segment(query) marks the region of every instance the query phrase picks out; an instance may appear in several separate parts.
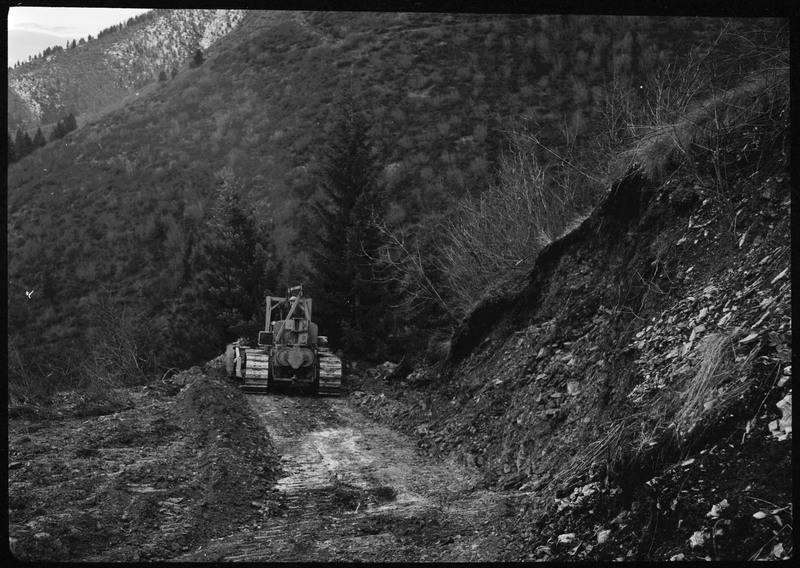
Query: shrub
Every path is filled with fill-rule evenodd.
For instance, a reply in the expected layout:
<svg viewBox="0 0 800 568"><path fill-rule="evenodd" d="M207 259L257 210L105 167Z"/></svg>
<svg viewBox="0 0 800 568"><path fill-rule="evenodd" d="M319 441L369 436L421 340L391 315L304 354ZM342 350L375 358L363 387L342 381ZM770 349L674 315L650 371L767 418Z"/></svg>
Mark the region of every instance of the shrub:
<svg viewBox="0 0 800 568"><path fill-rule="evenodd" d="M444 224L442 241L439 248L449 291L454 303L453 311L464 315L497 280L499 275L520 274L529 269L540 249L558 237L578 214L573 193L567 186L562 184L541 165L530 142L524 135L518 133L512 136L511 148L501 155L497 176L498 181L477 197L468 197L461 201L455 215Z"/></svg>
<svg viewBox="0 0 800 568"><path fill-rule="evenodd" d="M106 292L98 298L90 308L90 328L88 334L88 348L82 359L80 370L80 386L91 391L103 391L118 387L142 384L153 378L157 368L155 350L156 334L151 321L143 314L117 300L112 300Z"/></svg>

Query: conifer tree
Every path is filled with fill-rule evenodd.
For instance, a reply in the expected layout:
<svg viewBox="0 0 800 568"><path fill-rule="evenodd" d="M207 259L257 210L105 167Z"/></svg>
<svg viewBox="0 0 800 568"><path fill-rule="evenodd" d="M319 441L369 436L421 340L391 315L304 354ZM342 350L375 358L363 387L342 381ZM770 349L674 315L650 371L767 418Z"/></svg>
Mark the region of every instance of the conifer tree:
<svg viewBox="0 0 800 568"><path fill-rule="evenodd" d="M15 146L11 134L7 130L8 142L8 162L11 163L15 162L17 158Z"/></svg>
<svg viewBox="0 0 800 568"><path fill-rule="evenodd" d="M313 275L313 294L320 299L317 313L322 326L334 338L338 337L345 348L362 356L376 352L385 310L386 292L375 277L372 259L376 257L380 241L371 218L377 212L378 180L379 170L368 132L368 125L359 110L353 89L349 86L342 93L336 106L337 115L324 152L320 186L322 197L313 205L319 230L315 247L312 251Z"/></svg>
<svg viewBox="0 0 800 568"><path fill-rule="evenodd" d="M202 51L198 48L195 52L193 57L192 66L196 67L202 65L204 62L204 57Z"/></svg>
<svg viewBox="0 0 800 568"><path fill-rule="evenodd" d="M51 142L62 138L65 136L66 132L64 124L62 120L59 120L51 133Z"/></svg>
<svg viewBox="0 0 800 568"><path fill-rule="evenodd" d="M281 268L276 256L271 227L260 224L241 202L242 183L228 166L217 173L220 187L212 216L201 239L193 249L188 260L190 276L181 296L174 304L173 332L187 348L187 361L198 361L209 353L222 350L225 344L239 337L254 337L264 324L264 299L268 291L274 295L279 293L278 278Z"/></svg>
<svg viewBox="0 0 800 568"><path fill-rule="evenodd" d="M65 134L73 131L77 129L77 122L75 116L71 112L66 118L64 122L64 132Z"/></svg>
<svg viewBox="0 0 800 568"><path fill-rule="evenodd" d="M16 132L15 143L16 156L18 160L29 154L33 149L33 142L27 132L23 132L21 128Z"/></svg>
<svg viewBox="0 0 800 568"><path fill-rule="evenodd" d="M41 127L38 127L33 140L33 148L35 149L46 146L46 141L44 136L41 130Z"/></svg>

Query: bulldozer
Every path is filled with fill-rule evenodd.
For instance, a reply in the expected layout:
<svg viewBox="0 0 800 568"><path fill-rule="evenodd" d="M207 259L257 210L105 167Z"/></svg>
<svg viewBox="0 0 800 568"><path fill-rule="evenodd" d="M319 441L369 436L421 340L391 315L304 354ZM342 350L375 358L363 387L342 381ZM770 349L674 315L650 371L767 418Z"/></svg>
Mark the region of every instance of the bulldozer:
<svg viewBox="0 0 800 568"><path fill-rule="evenodd" d="M340 359L329 350L327 337L318 334L318 325L312 321L312 299L304 297L302 285L288 288L286 297L266 296L266 328L258 333L257 346L253 347L238 342L227 345L225 359L228 375L243 381L240 387L244 392L265 393L281 386L299 387L304 392L330 396L339 396L341 388L342 365Z"/></svg>

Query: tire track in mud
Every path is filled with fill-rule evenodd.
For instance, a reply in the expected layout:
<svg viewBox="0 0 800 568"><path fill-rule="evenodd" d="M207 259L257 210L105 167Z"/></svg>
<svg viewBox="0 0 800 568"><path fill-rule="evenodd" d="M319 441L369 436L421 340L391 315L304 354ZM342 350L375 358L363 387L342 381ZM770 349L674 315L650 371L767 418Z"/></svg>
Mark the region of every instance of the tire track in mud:
<svg viewBox="0 0 800 568"><path fill-rule="evenodd" d="M284 506L284 515L267 517L257 529L214 540L185 558L235 561L300 560L320 561L337 560L377 561L449 560L488 560L493 547L480 534L493 516L501 513L503 506L492 494L476 489L477 475L454 463L439 461L417 454L412 440L365 417L342 399L327 399L277 394L248 396L248 402L267 430L280 453L284 474L277 482L276 489Z"/></svg>

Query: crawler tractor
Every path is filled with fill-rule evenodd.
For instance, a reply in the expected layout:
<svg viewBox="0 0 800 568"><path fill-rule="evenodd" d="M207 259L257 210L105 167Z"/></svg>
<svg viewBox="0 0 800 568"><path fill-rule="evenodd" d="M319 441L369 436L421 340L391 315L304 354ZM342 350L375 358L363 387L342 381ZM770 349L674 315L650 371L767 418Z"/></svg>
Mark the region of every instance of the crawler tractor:
<svg viewBox="0 0 800 568"><path fill-rule="evenodd" d="M340 395L341 379L341 360L328 350L327 337L318 335L318 325L312 322L312 299L303 297L302 286L290 287L285 298L266 296L266 319L265 330L258 333L257 348L237 343L228 345L226 352L226 365L229 375L244 380L240 387L246 392L262 393L281 385L301 387L302 391L335 396Z"/></svg>

